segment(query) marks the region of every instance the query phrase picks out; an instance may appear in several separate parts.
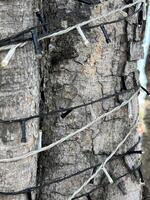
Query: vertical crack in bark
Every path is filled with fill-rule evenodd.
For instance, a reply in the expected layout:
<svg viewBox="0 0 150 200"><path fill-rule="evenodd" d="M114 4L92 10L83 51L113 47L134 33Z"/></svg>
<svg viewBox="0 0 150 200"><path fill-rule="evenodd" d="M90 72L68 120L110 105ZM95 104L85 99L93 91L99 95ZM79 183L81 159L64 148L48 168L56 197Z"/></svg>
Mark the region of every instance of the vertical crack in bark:
<svg viewBox="0 0 150 200"><path fill-rule="evenodd" d="M119 90L123 90L127 89L125 70L127 60L129 56L128 41L127 22L123 23L114 24L107 27L109 32L111 33L112 41L109 45L105 43L104 38L99 29L85 31L86 36L90 42L90 46L85 48L79 35L74 31L61 37L55 38L50 40L50 44L54 46L45 57L42 62L45 63L43 75L45 83L40 85L44 85L44 98L43 107L44 111L67 106L74 105L101 97ZM86 167L103 160L102 156L98 155L101 149L111 151L121 139L124 135L124 128L129 125L127 110L125 107L113 116L111 116L94 126L54 149L49 152L43 153L40 157L39 166L42 168L41 177L44 181L73 172ZM97 15L101 12L107 12L122 3L118 0L105 2L105 4L92 7L73 1L57 0L48 2L44 0L44 7L46 16L51 26L49 27L50 31L61 29L66 25L70 26L93 16ZM89 107L75 110L64 118L56 116L46 119L41 123L44 134L43 144L49 143L55 141L59 138L71 132L80 128L91 120L91 115ZM85 174L75 177L63 183L48 187L44 189L37 199L43 200L56 199L63 200L67 198L59 195L50 193L51 189L69 196L76 189L91 175L91 171ZM92 199L112 200L125 198L118 192L118 188L110 186L98 190L91 195ZM112 109L116 103L120 103L119 98L114 99L93 105L93 109L96 116L105 111ZM112 173L117 174L118 172L123 173L126 171L121 162L114 162L114 167L111 168ZM85 190L92 188L100 181L106 181L104 174L100 174ZM130 187L134 188L139 187L131 180L127 178L128 191ZM140 200L139 196L132 197L127 194L125 199ZM134 143L134 137L126 144L125 149ZM110 17L115 19L115 15ZM71 165L66 164L71 163Z"/></svg>

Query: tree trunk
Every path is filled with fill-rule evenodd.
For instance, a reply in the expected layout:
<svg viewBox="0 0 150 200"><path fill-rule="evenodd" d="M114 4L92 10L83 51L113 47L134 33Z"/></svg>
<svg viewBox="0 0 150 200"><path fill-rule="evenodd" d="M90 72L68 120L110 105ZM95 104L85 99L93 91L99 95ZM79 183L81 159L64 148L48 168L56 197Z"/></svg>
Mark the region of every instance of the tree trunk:
<svg viewBox="0 0 150 200"><path fill-rule="evenodd" d="M38 113L39 109L39 71L38 66L35 55L33 45L30 41L28 44L21 48L17 49L15 54L12 58L9 63L6 67L0 66L0 119L16 119L30 116ZM37 148L38 126L38 119L26 121L26 126L27 142L23 143L21 141L22 132L20 123L0 123L0 158L9 158L24 154L36 148ZM25 29L33 25L34 19L33 12L35 8L34 0L30 0L22 1L18 0L8 1L0 0L0 39L9 36ZM20 161L8 163L0 163L0 191L7 192L22 190L23 189L36 184L37 156L33 156L26 159ZM15 200L20 200L27 199L26 194L14 196L6 196L0 195L0 199ZM3 50L0 54L0 62L2 61L8 52Z"/></svg>
<svg viewBox="0 0 150 200"><path fill-rule="evenodd" d="M144 153L142 157L143 167L143 174L145 182L144 200L149 200L150 198L150 161L149 163L150 157L149 155L150 151L150 133L149 135L150 129L150 122L149 124L150 116L150 105L149 96L146 97L145 106L144 121L145 127L145 131L143 137L143 149ZM147 80L147 88L149 92L150 90L150 72L149 68L150 64L150 54L149 54L146 65L145 72L146 70Z"/></svg>
<svg viewBox="0 0 150 200"><path fill-rule="evenodd" d="M105 26L110 36L111 43L107 44L100 28L87 29L94 24L87 25L83 30L90 43L89 47L85 47L79 34L75 31L69 33L52 39L42 62L43 76L41 87L42 101L42 111L46 111L73 106L93 100L97 99L104 96L129 89L134 88L138 85L138 75L136 67L136 63L141 53L141 33L142 27L138 27L136 14L128 20ZM39 181L48 182L58 177L62 177L101 162L107 157L100 154L103 152L110 153L125 136L129 132L132 122L129 118L128 106L125 106L117 112L102 120L76 136L49 151L41 154L39 161ZM116 106L120 104L122 100L128 99L131 95L133 91L117 98L111 98L100 103L96 103L90 106L74 110L64 118L58 114L42 120L41 124L43 131L43 146L55 141L77 130L101 114L111 110ZM43 0L43 9L49 23L51 32L65 28L83 21L100 14L108 12L119 6L125 5L122 1L118 0L101 1L101 4L92 6L76 1L55 0L51 1ZM82 197L81 200L91 199L96 200L141 200L141 188L139 184L139 179L132 175L128 175L121 180L124 190L123 194L119 188L118 183L100 188L89 197ZM71 178L61 183L55 184L51 186L47 186L40 191L37 199L42 200L65 200L89 178L94 171L90 170L85 173ZM112 177L117 177L129 171L124 162L128 163L126 157L125 160L119 159L107 164L107 168ZM99 183L104 183L108 180L102 171L82 192L83 193L92 189ZM135 130L131 136L123 147L119 152L122 153L126 151L138 141L138 136ZM133 111L135 116L138 115L137 105L137 97L132 106ZM107 20L113 20L123 16L119 13L108 18ZM132 164L136 167L139 156L135 155ZM127 10L130 14L132 9Z"/></svg>

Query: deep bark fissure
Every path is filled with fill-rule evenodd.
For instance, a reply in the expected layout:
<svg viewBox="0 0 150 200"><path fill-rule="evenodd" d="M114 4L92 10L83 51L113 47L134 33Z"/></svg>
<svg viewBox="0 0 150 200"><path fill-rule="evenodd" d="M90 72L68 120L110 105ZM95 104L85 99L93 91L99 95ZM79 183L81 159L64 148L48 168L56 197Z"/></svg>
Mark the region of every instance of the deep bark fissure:
<svg viewBox="0 0 150 200"><path fill-rule="evenodd" d="M31 116L39 113L39 70L35 55L33 44L30 42L22 48L18 48L7 66L2 67L1 62L9 51L0 52L0 114L0 118L5 119L13 119ZM22 133L21 124L20 122L0 124L0 143L1 147L0 158L9 158L18 156L24 154L37 148L38 135L39 135L38 119L28 120L24 125L22 122L22 129L23 127L27 138L24 138L24 142L21 142ZM34 11L36 7L36 4L34 0L21 1L17 0L11 1L0 1L0 19L1 23L0 25L1 39L16 33L29 27L33 26L36 20L34 18ZM0 163L1 178L0 181L0 191L8 192L21 190L36 185L37 156L34 156L27 159L16 162L4 163ZM0 195L0 199L24 200L28 198L26 194L21 195L11 196Z"/></svg>
<svg viewBox="0 0 150 200"><path fill-rule="evenodd" d="M54 109L62 108L93 99L108 94L121 91L136 86L138 81L136 73L135 62L137 58L130 54L132 46L130 46L130 41L137 43L134 36L135 31L131 33L131 29L137 27L135 20L136 16L127 21L107 26L106 29L111 38L112 42L108 46L105 42L105 39L99 28L89 30L83 29L86 36L90 42L92 47L85 48L82 42L80 36L78 36L76 31L57 38L51 39L49 52L45 56L43 68L44 85L43 94L44 96L43 111ZM88 130L72 139L46 153L41 155L39 161L39 166L43 166L43 171L41 174L41 180L49 180L70 172L78 170L82 167L89 166L105 158L98 154L102 151L110 152L115 147L122 136L126 134L127 123L130 124L127 107L114 116L107 117L97 125L95 125ZM96 15L107 10L111 10L120 4L120 1L111 1L107 2L103 1L101 5L89 7L77 2L61 1L51 1L49 9L45 0L44 2L47 20L51 19L50 24L53 31L65 25L69 26L87 19L92 15ZM90 107L86 107L69 113L65 113L63 118L58 115L50 119L46 119L41 123L44 136L43 141L43 145L58 139L72 131L81 127L87 123L92 119ZM93 171L67 181L63 184L58 184L51 187L47 187L41 191L38 199L65 199L67 198L56 194L51 194L51 190L70 195L77 187L92 174ZM108 186L90 195L90 199L98 199L109 200L117 198L124 199L141 199L140 189L134 197L129 194L125 195L114 186ZM91 107L97 117L99 113L108 111L123 101L124 97L115 96L117 98L104 101L101 104L97 103ZM115 176L119 175L115 168L122 172L128 171L121 160L108 165L109 171ZM127 191L132 187L137 187L138 183L129 175L123 183ZM102 172L98 177L89 184L87 190L94 187L97 183L103 179L108 180ZM136 135L131 136L123 150L130 148L136 139ZM126 94L126 99L130 96ZM138 159L137 155L134 160Z"/></svg>
<svg viewBox="0 0 150 200"><path fill-rule="evenodd" d="M117 24L113 24L106 27L109 36L112 42L107 44L100 28L88 30L88 26L83 30L90 43L89 47L85 47L80 36L76 30L62 36L50 39L42 44L46 51L40 61L40 93L41 97L40 112L46 112L75 105L99 98L103 96L134 87L138 81L135 63L139 57L140 41L135 36L135 23L137 26L136 16L131 19L127 19L130 23L122 21ZM41 154L39 160L38 175L38 182L45 182L68 173L74 172L98 162L104 160L104 156L98 154L103 151L111 152L124 136L132 122L128 117L128 108L126 106L112 116L107 117L99 123L94 125L82 133L54 148ZM23 49L18 49L17 54L11 61L8 69L1 69L1 91L6 97L1 96L0 106L1 110L0 115L7 118L11 116L11 118L33 115L39 111L39 73L33 49L33 44L29 42ZM40 122L40 127L43 131L43 146L47 145L69 133L80 128L91 121L101 113L109 111L122 101L130 96L131 93L117 98L106 100L106 101L65 113L43 118ZM113 9L124 3L117 0L101 1L101 4L90 6L77 1L55 0L49 2L43 0L43 12L45 20L49 23L48 30L51 32L76 24L100 13L108 12ZM17 0L8 2L0 1L2 13L0 17L2 20L1 30L2 38L15 32L24 26L26 28L33 25L35 21L33 15L37 6L34 1L20 2ZM38 132L38 120L33 120L26 122L27 134L27 144L20 146L20 136L21 128L17 123L12 126L1 124L1 141L5 151L1 153L1 157L10 157L30 151L37 148ZM36 156L25 160L17 162L17 164L6 164L9 170L9 174L2 164L1 169L2 178L1 183L1 189L10 189L18 190L35 184L36 178ZM88 196L81 199L101 199L105 200L118 199L124 199L141 200L140 194L141 190L136 180L130 174L123 183L127 191L126 195L119 193L116 184L102 188ZM90 171L68 180L61 184L55 184L51 186L47 186L38 192L37 199L58 199L63 200L69 197L94 171ZM109 173L115 176L127 171L121 159L107 165ZM83 191L84 192L94 188L98 183L108 181L104 173L100 173ZM122 152L132 146L136 138L134 133L120 152ZM138 187L138 192L133 196L128 193L129 189ZM13 28L11 16L17 20ZM26 199L25 195L15 197L15 199ZM23 185L16 181L23 179ZM138 160L138 156L135 156L134 164ZM16 5L12 13L11 6ZM109 18L116 19L117 14ZM13 173L13 181L9 179ZM1 53L1 59L6 54ZM126 164L129 165L128 160L124 160ZM8 22L8 27L4 26ZM138 110L134 112L138 115ZM7 10L5 19L5 10ZM5 181L8 182L5 186ZM133 106L134 109L138 108Z"/></svg>

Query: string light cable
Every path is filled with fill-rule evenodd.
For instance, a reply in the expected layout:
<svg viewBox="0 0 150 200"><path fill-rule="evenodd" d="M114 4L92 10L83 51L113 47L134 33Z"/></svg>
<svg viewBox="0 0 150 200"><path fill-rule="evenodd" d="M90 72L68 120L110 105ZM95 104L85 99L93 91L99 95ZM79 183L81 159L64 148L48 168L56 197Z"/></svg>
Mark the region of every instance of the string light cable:
<svg viewBox="0 0 150 200"><path fill-rule="evenodd" d="M108 25L120 22L126 20L131 17L140 12L141 11L143 6L143 2L142 2L139 8L133 12L133 13L128 15L128 16L121 18L117 20L108 21L97 25L91 26L89 26L90 29L99 27L101 25Z"/></svg>
<svg viewBox="0 0 150 200"><path fill-rule="evenodd" d="M117 92L113 94L108 95L92 101L74 106L66 108L61 108L57 110L53 110L49 112L45 113L41 113L36 115L34 115L27 117L12 119L0 119L0 123L13 123L22 121L26 121L37 118L41 118L44 117L49 116L60 113L65 114L69 112L70 110L70 112L76 109L77 109L89 106L90 105L92 105L96 103L101 102L108 99L117 97L117 96L126 94L130 92L132 92L137 89L139 88L137 87L135 88L133 88L122 91L121 92Z"/></svg>
<svg viewBox="0 0 150 200"><path fill-rule="evenodd" d="M119 95L123 95L133 91L138 88L140 87L147 95L150 95L150 94L147 90L147 89L142 86L138 86L137 88L133 88L123 91L115 93L116 94L111 94L95 100L87 102L88 103L81 104L79 105L66 108L61 108L57 110L53 110L49 112L45 113L42 113L34 115L27 117L18 118L14 119L0 119L0 123L7 123L5 124L14 123L19 123L21 124L22 134L22 140L25 140L21 142L26 142L26 123L29 119L30 120L37 118L41 118L61 113L60 117L64 118L74 110L77 109L91 105L96 103L101 102L108 99L117 97L117 99Z"/></svg>
<svg viewBox="0 0 150 200"><path fill-rule="evenodd" d="M6 66L15 52L18 47L22 47L26 45L28 40L33 40L35 45L37 41L39 41L65 34L75 29L77 30L86 45L89 43L84 34L81 28L82 27L87 25L92 22L94 22L106 17L114 14L117 12L123 11L124 9L129 8L139 3L146 2L143 0L139 0L135 2L125 6L112 11L107 14L101 15L91 19L67 28L67 29L56 32L57 33L48 34L39 38L35 35L35 28L41 27L45 24L42 24L38 26L32 27L17 34L13 36L0 40L0 51L7 50L11 49L2 61L2 66ZM112 110L108 112L101 115L80 129L74 132L47 146L30 152L23 155L11 158L1 159L0 158L0 163L14 162L30 157L28 156L33 156L41 152L43 152L52 148L60 144L93 125L103 118L119 110L126 105L139 93L140 89L139 89L129 98L131 99L126 100L120 105L116 107ZM137 120L133 126L130 131L126 136L119 144L115 150L108 156L104 163L97 165L98 168L94 174L76 191L73 194L69 199L70 200L77 198L76 195L94 178L95 178L100 171L103 170L103 171L111 183L115 182L112 180L105 167L108 162L113 158L118 150L125 142L131 134L132 132L135 128L137 124L138 118ZM103 100L107 98L115 97L118 94L112 94L114 95L109 95L109 97L105 97L88 103L73 107L65 109L61 109L56 111L51 111L51 112L39 115L31 116L30 117L17 119L7 120L0 119L0 123L7 123L20 122L22 126L24 131L25 131L25 123L26 121L34 118L38 118L41 116L45 116L56 113L62 112L66 112L71 111L77 108L86 106ZM6 193L0 192L0 194L9 195L14 195L31 192L33 188L34 189L38 189L44 186L35 186L37 187L28 188L24 190L18 192L14 192ZM19 39L20 36L25 34L31 32L32 34L32 38L24 38L24 42L22 39ZM100 25L104 25L118 22L119 20L123 20L130 16L128 16L123 19L116 20L111 22L107 22ZM141 153L141 151L136 151L133 153ZM54 180L53 183L57 182L59 180ZM17 42L16 46L12 43ZM129 153L131 154L133 152L126 152L126 154ZM61 179L63 180L67 179L66 177ZM138 12L136 10L134 14ZM99 25L95 25L94 28ZM82 172L84 171L86 170L82 170ZM22 139L26 140L25 138ZM104 28L103 31L105 31ZM119 155L122 156L124 155ZM88 170L90 169L89 167Z"/></svg>
<svg viewBox="0 0 150 200"><path fill-rule="evenodd" d="M103 18L107 17L111 15L113 15L118 12L120 12L128 8L135 6L135 5L143 2L143 3L146 1L142 0L137 0L136 2L126 5L122 7L109 12L110 13L105 14L95 17L83 22L77 24L73 26L67 28L63 30L57 31L59 32L54 32L54 33L43 36L38 39L39 41L53 37L59 36L67 33L75 29L77 29L89 24L90 23L100 20ZM7 44L6 42L10 43L15 41L16 38L20 37L20 36L30 32L35 29L39 27L41 27L49 24L45 23L43 24L29 28L13 36L8 37L1 40L0 41L0 47L1 45L0 51L5 50L11 48L11 45L9 45L3 49L3 46L5 46L5 42ZM31 41L31 38L30 39Z"/></svg>
<svg viewBox="0 0 150 200"><path fill-rule="evenodd" d="M17 39L19 37L30 32L32 31L30 30L36 29L42 26L43 27L44 27L49 24L47 23L43 23L40 25L34 26L23 31L13 36L5 38L5 39L0 40L0 51L7 50L11 49L13 47L12 44L20 43L17 47L23 47L27 42L28 41L32 41L32 37L29 37ZM88 29L92 29L94 28L101 27L101 28L106 39L108 38L109 37L105 28L104 29L104 25L107 25L123 21L123 20L127 20L129 18L133 16L139 12L142 11L143 3L141 3L141 6L131 14L123 18L116 20L110 21L96 25L92 26L89 26ZM21 44L20 42L24 42L26 43ZM110 41L109 39L109 42L107 42L107 39L106 42L109 43ZM87 30L87 27L83 27L86 28Z"/></svg>
<svg viewBox="0 0 150 200"><path fill-rule="evenodd" d="M84 187L87 186L90 181L96 177L101 170L103 170L106 175L109 175L105 173L108 171L104 171L107 169L105 167L108 162L116 153L122 146L126 141L132 133L137 126L138 120L139 119L137 116L136 122L135 120L134 124L127 135L125 137L117 146L116 148L106 159L99 167L96 171L88 180L84 182L82 186L72 194L72 196L67 200L72 200L77 194L81 192ZM111 183L113 183L113 179L112 182L110 180L110 184ZM108 177L109 179L109 176Z"/></svg>
<svg viewBox="0 0 150 200"><path fill-rule="evenodd" d="M43 152L49 150L54 147L64 142L65 141L66 141L76 135L92 126L94 124L101 120L103 118L119 110L126 105L133 99L134 99L136 95L137 96L140 90L139 88L128 100L126 100L118 106L116 107L112 110L108 112L101 115L94 120L89 123L83 127L72 133L71 133L68 135L53 143L40 149L29 152L23 155L11 158L1 159L0 158L0 163L14 162L27 158L31 156L33 156L41 152Z"/></svg>
<svg viewBox="0 0 150 200"><path fill-rule="evenodd" d="M20 118L16 119L0 119L0 123L6 123L4 124L15 123L20 123L22 132L21 142L27 142L26 131L26 122L29 120L37 118L41 118L52 115L62 113L61 116L61 118L64 118L72 112L73 110L84 107L100 102L101 102L107 99L112 98L119 97L119 95L122 95L130 92L135 90L137 88L132 88L134 89L129 89L124 91L118 92L114 94L108 95L98 99L82 104L79 105L66 108L61 108L57 110L53 110L49 112L45 113L42 113L34 115L27 117Z"/></svg>
<svg viewBox="0 0 150 200"><path fill-rule="evenodd" d="M55 37L61 35L62 35L80 27L80 28L92 22L94 22L102 19L103 18L107 17L111 15L113 15L118 12L120 12L128 8L132 7L137 4L140 3L144 2L144 0L139 0L135 2L124 6L115 10L109 12L109 13L98 16L90 19L86 21L80 23L71 27L68 27L67 29L60 31L59 31L55 33L50 34L46 36L41 37L39 40L43 40L48 38Z"/></svg>
<svg viewBox="0 0 150 200"><path fill-rule="evenodd" d="M96 5L102 2L99 1L89 0L90 1L80 0L74 0L77 1L81 3L83 3L89 5Z"/></svg>
<svg viewBox="0 0 150 200"><path fill-rule="evenodd" d="M139 0L135 2L127 5L121 8L119 8L110 12L107 14L101 15L91 19L77 24L68 28L51 34L47 34L47 30L46 32L46 35L42 36L39 38L38 39L38 34L36 29L39 27L42 27L44 31L48 29L47 28L46 25L48 25L47 23L43 23L43 20L40 15L40 23L42 19L42 24L40 25L34 26L18 33L15 35L0 40L0 51L7 50L9 50L5 57L4 58L1 62L1 66L4 67L6 67L9 63L17 48L25 46L27 43L27 41L33 41L34 46L36 54L41 55L43 51L39 42L43 40L65 34L75 29L76 29L79 34L81 37L86 47L87 46L89 45L89 42L81 28L82 27L89 24L89 23L97 21L104 17L106 17L114 14L118 12L123 12L124 9L129 8L139 3L141 5L138 10L137 10L132 14L128 16L123 19L116 20L111 22L102 23L98 25L93 26L93 28L97 27L98 26L100 27L103 33L107 43L110 43L111 41L107 32L104 25L118 22L126 19L132 15L132 16L141 10L143 6L143 10L145 7L145 0ZM25 38L25 34L28 34L26 33L30 33L32 37L28 38ZM23 35L23 38L19 38L19 37ZM39 13L38 16L39 18Z"/></svg>
<svg viewBox="0 0 150 200"><path fill-rule="evenodd" d="M150 96L150 92L145 88L142 86L140 86L143 91L149 96Z"/></svg>
<svg viewBox="0 0 150 200"><path fill-rule="evenodd" d="M95 103L103 101L110 98L119 97L117 96L122 95L134 90L135 89L127 89L129 90L122 91L118 93L113 94L106 96L103 97L96 100L91 101L86 103L75 106L70 107L66 108L62 108L57 110L53 110L49 112L45 113L41 113L37 115L34 115L27 117L15 119L0 119L0 123L7 123L5 124L14 123L20 123L22 132L21 142L27 142L26 131L26 122L29 120L37 118L41 118L55 114L63 113L61 115L62 118L64 118L74 110L80 108L90 105L94 104Z"/></svg>
<svg viewBox="0 0 150 200"><path fill-rule="evenodd" d="M49 186L56 183L60 183L75 176L77 176L83 173L92 169L94 169L100 166L103 163L98 163L98 164L88 167L75 173L68 175L64 177L60 177L55 179L48 183L41 184L36 186L27 188L19 191L13 192L15 191L9 192L0 192L1 195L15 195L24 194L30 191L30 192L33 191L41 189L46 186ZM139 142L138 142L126 152L121 154L117 154L112 157L108 162L113 161L113 160L122 158L129 155L140 154L142 154L142 151L140 150L134 150ZM108 156L108 154L104 153L103 154L103 155ZM130 172L132 171L131 169Z"/></svg>
<svg viewBox="0 0 150 200"><path fill-rule="evenodd" d="M73 198L72 199L72 200L79 199L83 197L86 197L97 190L98 190L102 187L105 187L110 185L109 181L108 183L100 184L99 184L94 188L93 189L86 193L84 193ZM119 176L119 177L113 179L113 184L117 183L118 181L124 177L129 176L127 175L133 174L141 168L141 165L140 165L134 169L132 169L128 172Z"/></svg>

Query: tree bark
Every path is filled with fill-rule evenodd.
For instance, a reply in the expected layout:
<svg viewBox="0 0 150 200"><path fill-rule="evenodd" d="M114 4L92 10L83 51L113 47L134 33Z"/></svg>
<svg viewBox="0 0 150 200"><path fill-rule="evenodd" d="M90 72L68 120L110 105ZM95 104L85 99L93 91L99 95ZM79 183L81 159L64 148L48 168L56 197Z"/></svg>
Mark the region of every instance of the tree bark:
<svg viewBox="0 0 150 200"><path fill-rule="evenodd" d="M111 94L133 88L138 85L138 73L136 67L136 62L139 58L139 50L141 53L141 32L142 28L137 25L137 14L133 18L114 24L106 26L111 39L111 43L107 44L99 27L94 29L90 29L82 28L90 43L89 47L85 47L80 36L76 31L51 39L41 65L43 74L42 76L41 89L42 98L41 107L42 111L46 111L73 106ZM48 182L58 177L62 177L103 161L106 157L101 155L102 152L110 153L125 136L130 129L132 122L129 118L128 105L117 112L99 122L71 139L52 149L51 150L41 154L39 161L39 171L38 173L39 181ZM103 113L111 110L123 100L127 99L131 96L131 92L128 94L107 100L101 103L95 103L94 105L75 110L63 119L59 114L40 121L43 131L43 146L55 141L66 135L80 128L95 118ZM68 27L103 13L109 12L119 6L124 6L123 2L119 0L100 1L102 3L95 6L91 6L75 1L55 0L51 1L43 0L43 7L44 12L50 25L50 31L54 32L56 30ZM103 187L91 194L91 199L112 200L141 200L141 187L138 180L131 174L121 180L125 193L123 194L116 184ZM51 186L47 186L40 191L36 199L43 200L66 200L75 190L79 188L82 184L94 172L91 170L83 174L67 180L62 183L55 184ZM129 171L121 158L107 165L108 172L115 178ZM92 189L98 184L108 180L101 171L96 179L87 186L83 191L83 193ZM137 132L135 130L132 135L128 140L119 153L125 152L137 142L138 138ZM138 116L137 97L132 105L133 113ZM112 20L123 16L119 13L108 18L107 20ZM139 157L134 155L133 164L136 168ZM84 197L80 200L86 200L88 197ZM127 12L131 13L131 8ZM128 163L126 157L125 162ZM92 25L91 23L87 28Z"/></svg>
<svg viewBox="0 0 150 200"><path fill-rule="evenodd" d="M15 54L9 62L8 66L4 67L0 66L0 118L5 119L13 119L27 117L39 113L39 70L34 51L33 43L29 42L28 44L21 48L17 49ZM21 143L21 127L20 123L10 123L6 124L2 123L0 125L0 158L9 158L21 155L37 148L38 128L38 119L26 121L27 143ZM29 0L23 1L17 0L13 0L8 1L0 0L0 37L1 39L16 33L34 25L34 17L33 12L36 6L34 0ZM8 163L0 163L0 191L7 192L16 191L24 189L28 187L36 184L37 156L33 156L26 159L20 161ZM10 200L20 200L27 199L26 193L25 195L10 196L6 196L0 195L0 199ZM0 53L0 63L5 56L9 52L4 51Z"/></svg>
<svg viewBox="0 0 150 200"><path fill-rule="evenodd" d="M145 102L145 108L144 119L145 131L143 135L143 149L144 153L142 157L143 167L143 174L145 182L144 200L149 200L150 198L150 165L149 161L150 157L149 156L150 148L149 143L150 145L150 133L149 135L150 129L149 121L150 117L150 103L149 96L147 96ZM150 55L149 53L147 60L145 71L146 71L147 79L147 86L148 92L150 89L150 72L149 68L150 64Z"/></svg>
<svg viewBox="0 0 150 200"><path fill-rule="evenodd" d="M115 24L106 26L112 42L108 44L105 41L104 36L99 28L93 29L83 29L86 36L91 44L87 47L85 47L79 34L75 31L69 33L52 39L42 62L43 76L41 87L42 101L42 111L49 111L55 109L63 108L80 104L111 94L129 89L138 85L138 74L136 68L136 60L139 59L137 53L140 47L141 35L141 29L137 24L137 14L132 19ZM46 152L41 154L39 161L39 181L47 182L58 177L62 177L103 161L107 157L99 155L103 152L110 153L124 137L129 130L132 120L129 120L128 106L125 107L69 140L54 148ZM112 0L108 2L102 1L102 3L95 6L91 6L74 1L55 0L51 1L43 0L43 6L44 12L50 25L49 29L52 31L69 26L88 19L92 16L96 16L114 9L118 6L122 6L124 2L117 0ZM67 117L63 118L58 114L43 120L41 124L43 131L43 144L44 146L59 139L64 136L80 128L92 120L96 116L113 109L120 102L113 98L84 108L78 109L70 113ZM141 200L141 188L137 179L133 175L129 175L121 180L125 190L125 195L119 190L116 184L103 187L91 194L91 199L112 200ZM40 200L63 200L68 198L74 191L80 187L85 180L92 174L92 170L83 174L69 179L59 184L55 184L51 186L47 186L41 190L37 198ZM107 165L108 172L114 177L120 176L128 171L121 158ZM83 190L83 193L93 188L99 183L107 181L107 179L101 171L96 179ZM124 152L134 145L138 139L138 135L135 131L120 151ZM108 18L108 20L113 20L122 15L118 14ZM130 97L130 93L118 99L121 101ZM132 105L133 113L138 114L137 106ZM138 161L139 156L134 156L133 164ZM88 197L84 197L80 200L86 200ZM92 108L94 115L90 114ZM135 98L133 105L137 100Z"/></svg>

